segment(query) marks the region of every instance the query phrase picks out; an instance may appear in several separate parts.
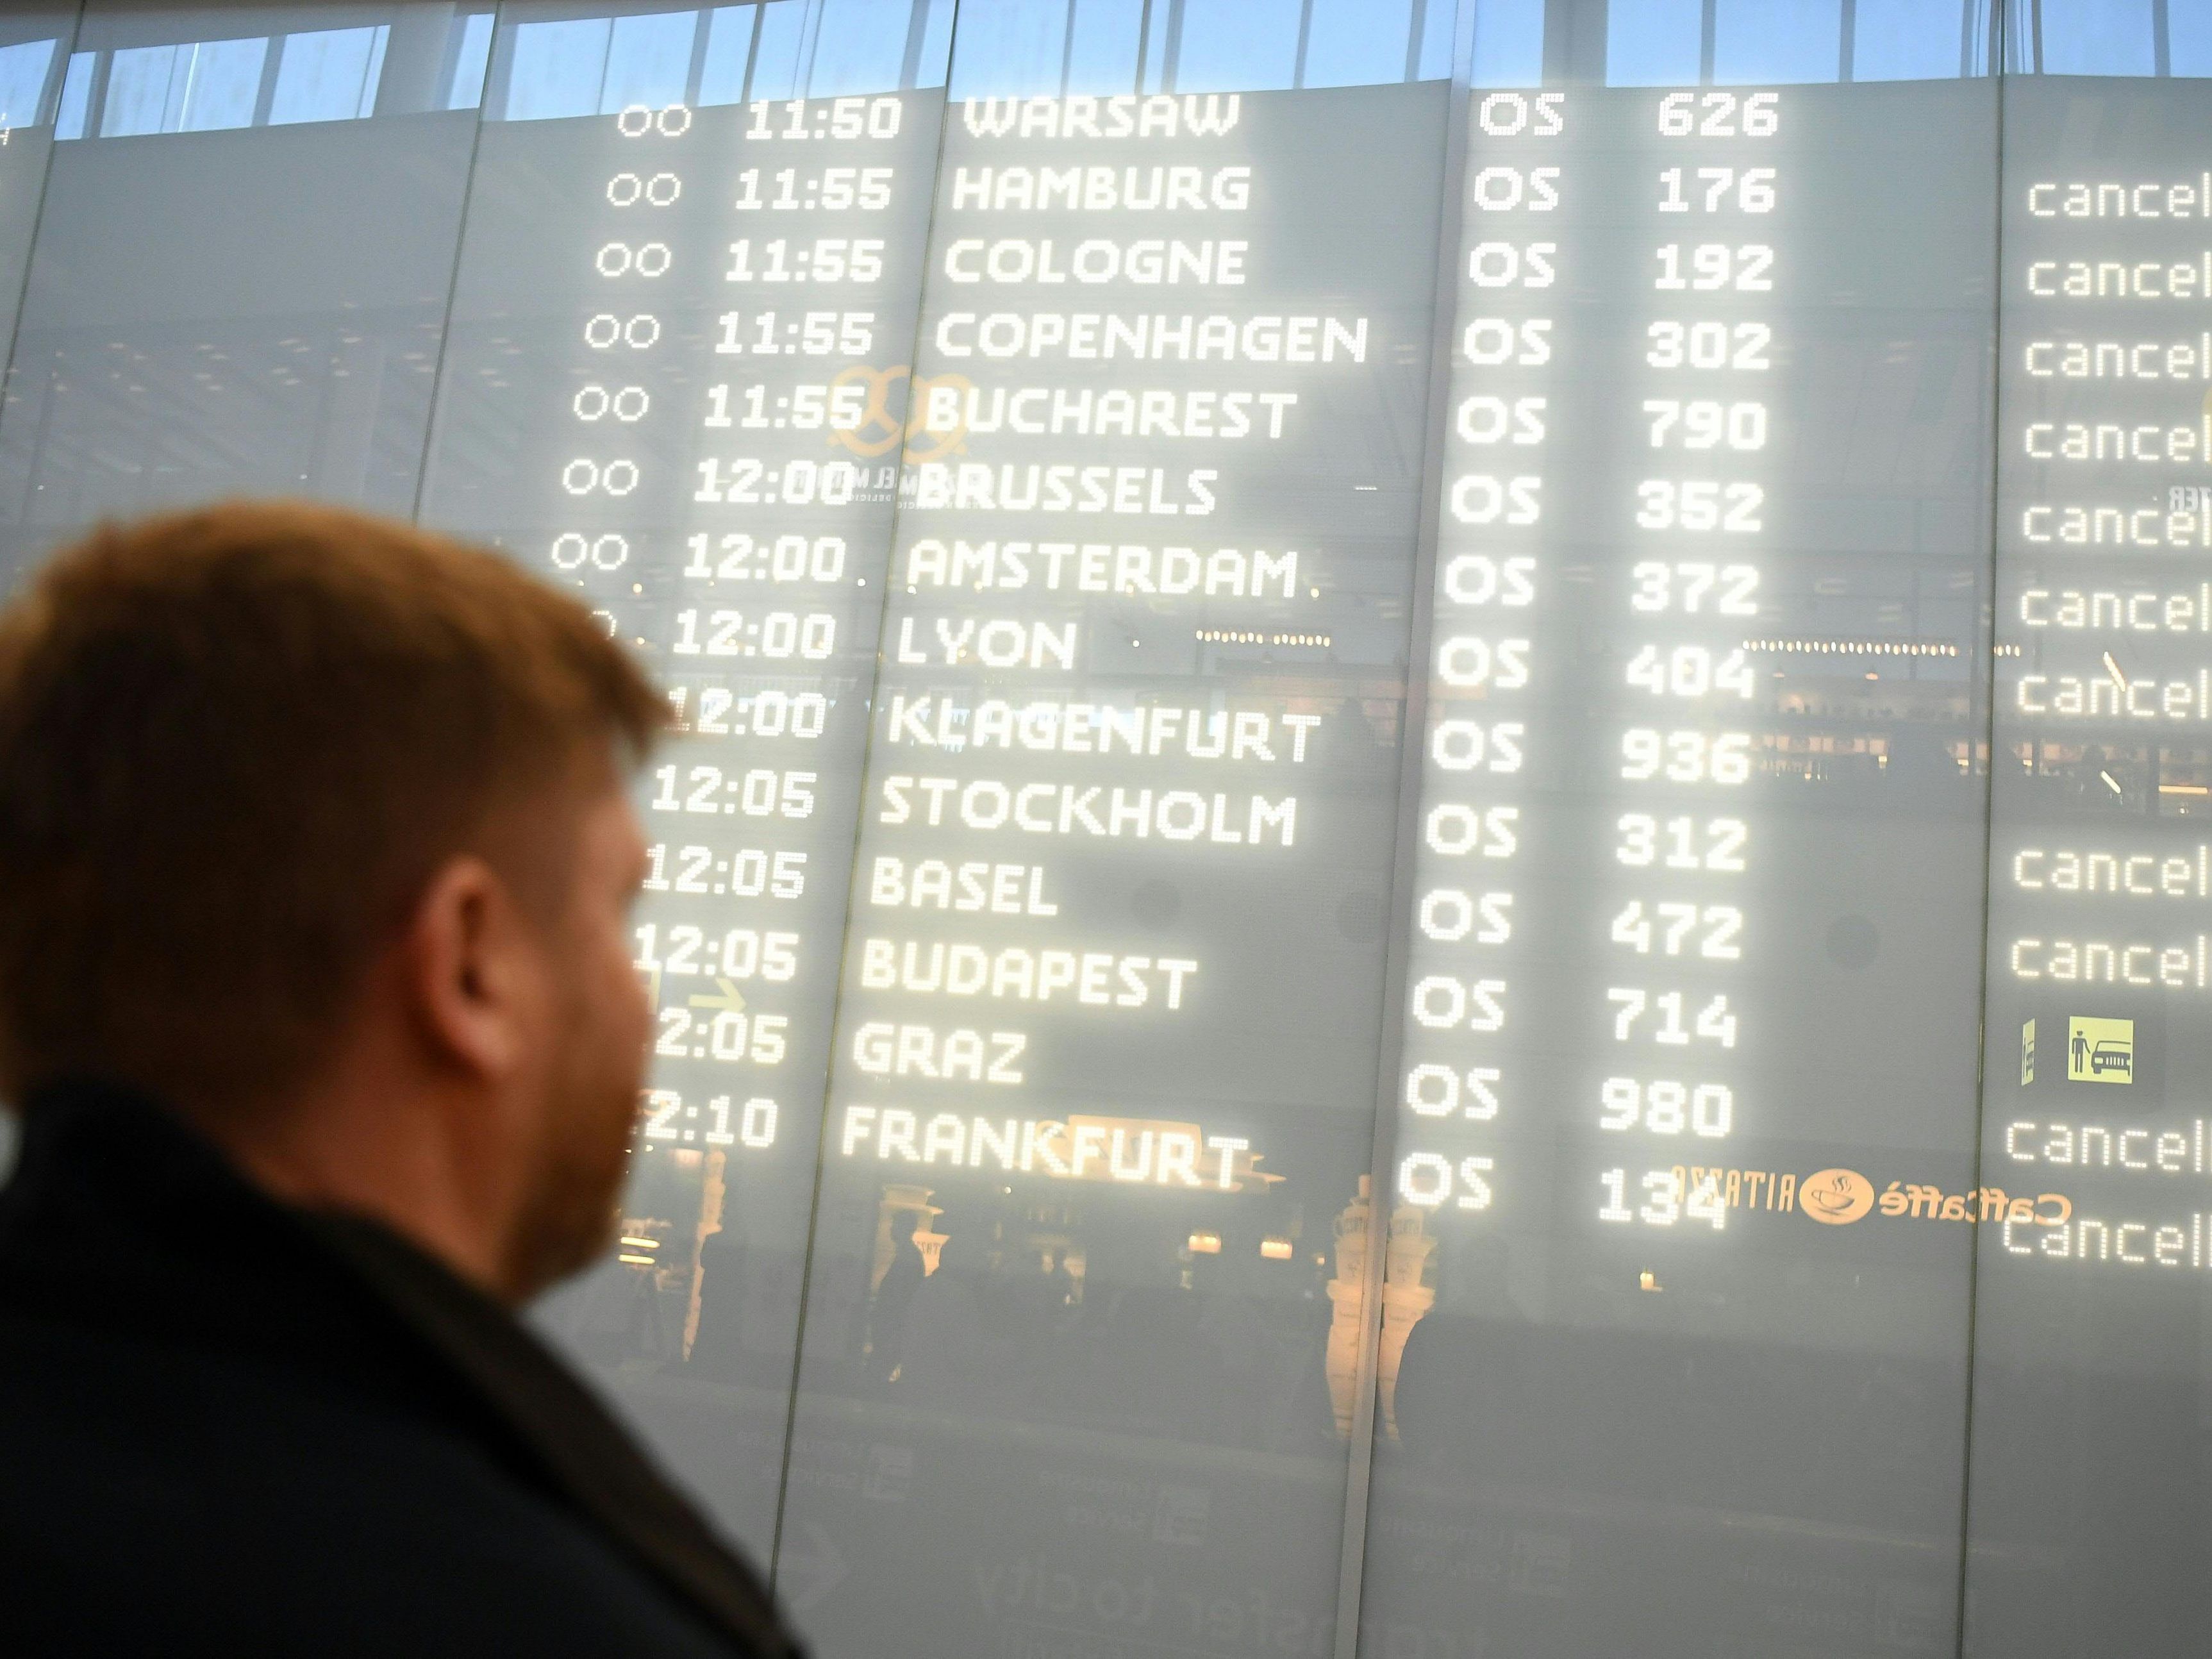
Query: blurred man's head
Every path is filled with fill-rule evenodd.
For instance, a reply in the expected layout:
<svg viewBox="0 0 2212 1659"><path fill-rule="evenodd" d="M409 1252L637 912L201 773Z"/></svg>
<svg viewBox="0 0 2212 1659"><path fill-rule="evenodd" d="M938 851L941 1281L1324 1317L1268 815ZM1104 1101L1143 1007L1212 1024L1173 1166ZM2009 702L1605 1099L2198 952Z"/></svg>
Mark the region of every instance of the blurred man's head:
<svg viewBox="0 0 2212 1659"><path fill-rule="evenodd" d="M236 505L100 530L58 558L0 620L0 1097L23 1103L44 1084L98 1078L137 1085L184 1112L264 1182L293 1197L380 1212L501 1295L520 1298L582 1263L605 1240L625 1158L650 1022L628 951L626 912L644 857L623 786L665 720L666 705L586 611L495 556L396 524L301 504Z"/></svg>

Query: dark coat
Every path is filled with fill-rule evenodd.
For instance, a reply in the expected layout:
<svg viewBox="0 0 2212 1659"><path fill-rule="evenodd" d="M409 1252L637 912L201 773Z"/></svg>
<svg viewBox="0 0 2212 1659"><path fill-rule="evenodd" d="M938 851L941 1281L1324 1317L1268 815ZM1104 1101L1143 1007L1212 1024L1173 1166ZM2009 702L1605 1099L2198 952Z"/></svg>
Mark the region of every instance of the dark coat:
<svg viewBox="0 0 2212 1659"><path fill-rule="evenodd" d="M127 1091L75 1085L33 1097L17 1174L0 1196L0 1651L29 1659L54 1656L552 1656L782 1659L796 1653L763 1589L572 1376L513 1317L419 1251L373 1223L284 1206L258 1192L177 1118Z"/></svg>

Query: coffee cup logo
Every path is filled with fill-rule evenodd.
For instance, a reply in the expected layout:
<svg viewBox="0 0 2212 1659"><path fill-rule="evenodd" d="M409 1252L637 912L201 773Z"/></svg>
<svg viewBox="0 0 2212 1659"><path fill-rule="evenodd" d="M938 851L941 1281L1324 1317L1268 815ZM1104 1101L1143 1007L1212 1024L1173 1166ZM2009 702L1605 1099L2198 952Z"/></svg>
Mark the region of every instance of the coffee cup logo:
<svg viewBox="0 0 2212 1659"><path fill-rule="evenodd" d="M1872 1182L1854 1170L1829 1168L1808 1176L1800 1185L1797 1196L1798 1206L1806 1216L1824 1224L1838 1225L1855 1222L1868 1213L1876 1200Z"/></svg>

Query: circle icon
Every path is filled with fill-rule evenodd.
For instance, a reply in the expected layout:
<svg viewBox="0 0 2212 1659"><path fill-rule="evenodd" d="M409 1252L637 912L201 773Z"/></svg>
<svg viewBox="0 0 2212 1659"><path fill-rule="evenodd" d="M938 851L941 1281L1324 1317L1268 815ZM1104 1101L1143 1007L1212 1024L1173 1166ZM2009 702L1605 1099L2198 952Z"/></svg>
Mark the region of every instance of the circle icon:
<svg viewBox="0 0 2212 1659"><path fill-rule="evenodd" d="M1838 1225L1853 1223L1868 1213L1876 1200L1872 1182L1854 1170L1829 1168L1806 1177L1798 1188L1797 1200L1800 1209L1810 1218L1823 1224Z"/></svg>

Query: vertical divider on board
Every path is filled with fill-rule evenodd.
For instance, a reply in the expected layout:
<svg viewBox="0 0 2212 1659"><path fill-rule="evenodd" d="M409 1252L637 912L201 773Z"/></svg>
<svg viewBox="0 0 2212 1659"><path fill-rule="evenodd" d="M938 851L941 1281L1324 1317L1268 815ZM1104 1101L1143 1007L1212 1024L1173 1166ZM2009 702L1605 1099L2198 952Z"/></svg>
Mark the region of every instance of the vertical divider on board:
<svg viewBox="0 0 2212 1659"><path fill-rule="evenodd" d="M496 70L497 46L502 38L499 27L500 9L495 7L483 86L479 88L470 157L463 187L459 221L441 313L437 357L432 369L429 416L424 425L422 443L417 459L414 497L408 517L420 525L445 411L453 320L461 274L486 112L491 107L495 78L498 79L503 93L504 76Z"/></svg>
<svg viewBox="0 0 2212 1659"><path fill-rule="evenodd" d="M1990 250L1990 294L1989 405L1994 414L1987 453L1985 556L1980 571L1975 660L1968 690L1972 705L1969 730L1979 732L1983 785L1982 864L1984 874L1979 931L1983 944L1977 1002L1982 1018L1977 1048L1972 1177L1977 1191L1988 1188L1986 1127L1990 1107L1990 1045L1996 1041L1989 1020L1991 983L1990 968L1998 871L1993 860L1998 745L1996 726L1997 618L2003 368L2005 191L2004 134L2007 18L2004 8L1992 6L1984 23L1982 45L1997 82L1992 139L1998 198L1996 240ZM1954 1624L1960 1655L1967 1646L1973 1522L1974 1412L1978 1382L1975 1334L1981 1275L1981 1251L1972 1252L1966 1265L1965 1347L1967 1368L1960 1439L1963 1449L1958 1516L1960 1541ZM1962 73L1972 72L1975 7L1968 5L1962 31Z"/></svg>
<svg viewBox="0 0 2212 1659"><path fill-rule="evenodd" d="M19 124L45 129L35 165L37 180L19 223L0 226L0 303L6 318L5 330L0 331L0 410L5 409L5 393L9 386L20 306L51 166L52 137L67 68L74 46L81 3L56 14L57 37L51 58L39 80L32 119ZM14 1114L0 1109L0 1184L3 1184L14 1164L20 1131ZM0 597L3 597L21 573L9 568L11 562L0 558ZM20 121L16 111L0 109L0 120L12 130ZM11 203L16 192L11 190L0 202Z"/></svg>
<svg viewBox="0 0 2212 1659"><path fill-rule="evenodd" d="M1457 270L1468 150L1475 18L1483 0L1457 0L1452 33L1451 82L1445 126L1445 158L1437 222L1419 529L1409 607L1395 836L1385 908L1386 957L1379 997L1380 1038L1366 1213L1362 1301L1333 1655L1335 1659L1357 1659L1378 1395L1384 1288L1397 1145L1398 1077L1404 1053L1402 1011L1407 980L1412 888L1416 874L1431 663L1434 582L1443 499L1448 427L1443 416L1452 376Z"/></svg>
<svg viewBox="0 0 2212 1659"><path fill-rule="evenodd" d="M70 67L82 19L82 3L50 14L56 38L43 74L12 84L35 87L34 106L27 120L12 110L0 109L0 126L9 141L0 157L0 174L9 185L0 198L0 313L5 313L5 329L0 331L0 422L4 422L15 402L14 366L23 300L30 271L31 258L44 214L55 139L59 133ZM0 549L0 596L26 573L23 565ZM35 185L26 191L16 188L13 175L18 171L36 173ZM38 132L37 146L26 163L23 129ZM12 1121L0 1113L0 1135L13 1135ZM0 46L0 52L21 52L33 42ZM8 1162L8 1146L0 1144L0 1169ZM10 33L37 19L17 18Z"/></svg>
<svg viewBox="0 0 2212 1659"><path fill-rule="evenodd" d="M786 1419L768 1571L771 1589L780 1592L783 1540L815 1244L830 1132L830 1095L836 1063L833 1054L822 1075L821 1109L801 1263L798 1319L792 1352ZM937 146L926 177L919 181L931 206L921 226L917 246L927 251L933 238L937 182L942 164L945 129L951 113L950 74L958 37L958 0L912 0L912 13L901 57L901 92L912 92L924 72L939 75L946 94L938 131ZM892 590L891 563L897 544L902 498L895 483L890 518L885 533L886 558L877 606L875 667L862 705L869 722L856 765L856 776L866 779L872 756L875 713L884 662L883 637ZM862 877L859 856L866 799L852 818L851 865L831 997L823 1017L828 1031L836 1032L845 979L845 955ZM914 368L921 356L926 268L920 280L906 357L907 410L894 451L896 477L902 479L917 409ZM941 45L941 61L930 50L934 18L951 13Z"/></svg>

